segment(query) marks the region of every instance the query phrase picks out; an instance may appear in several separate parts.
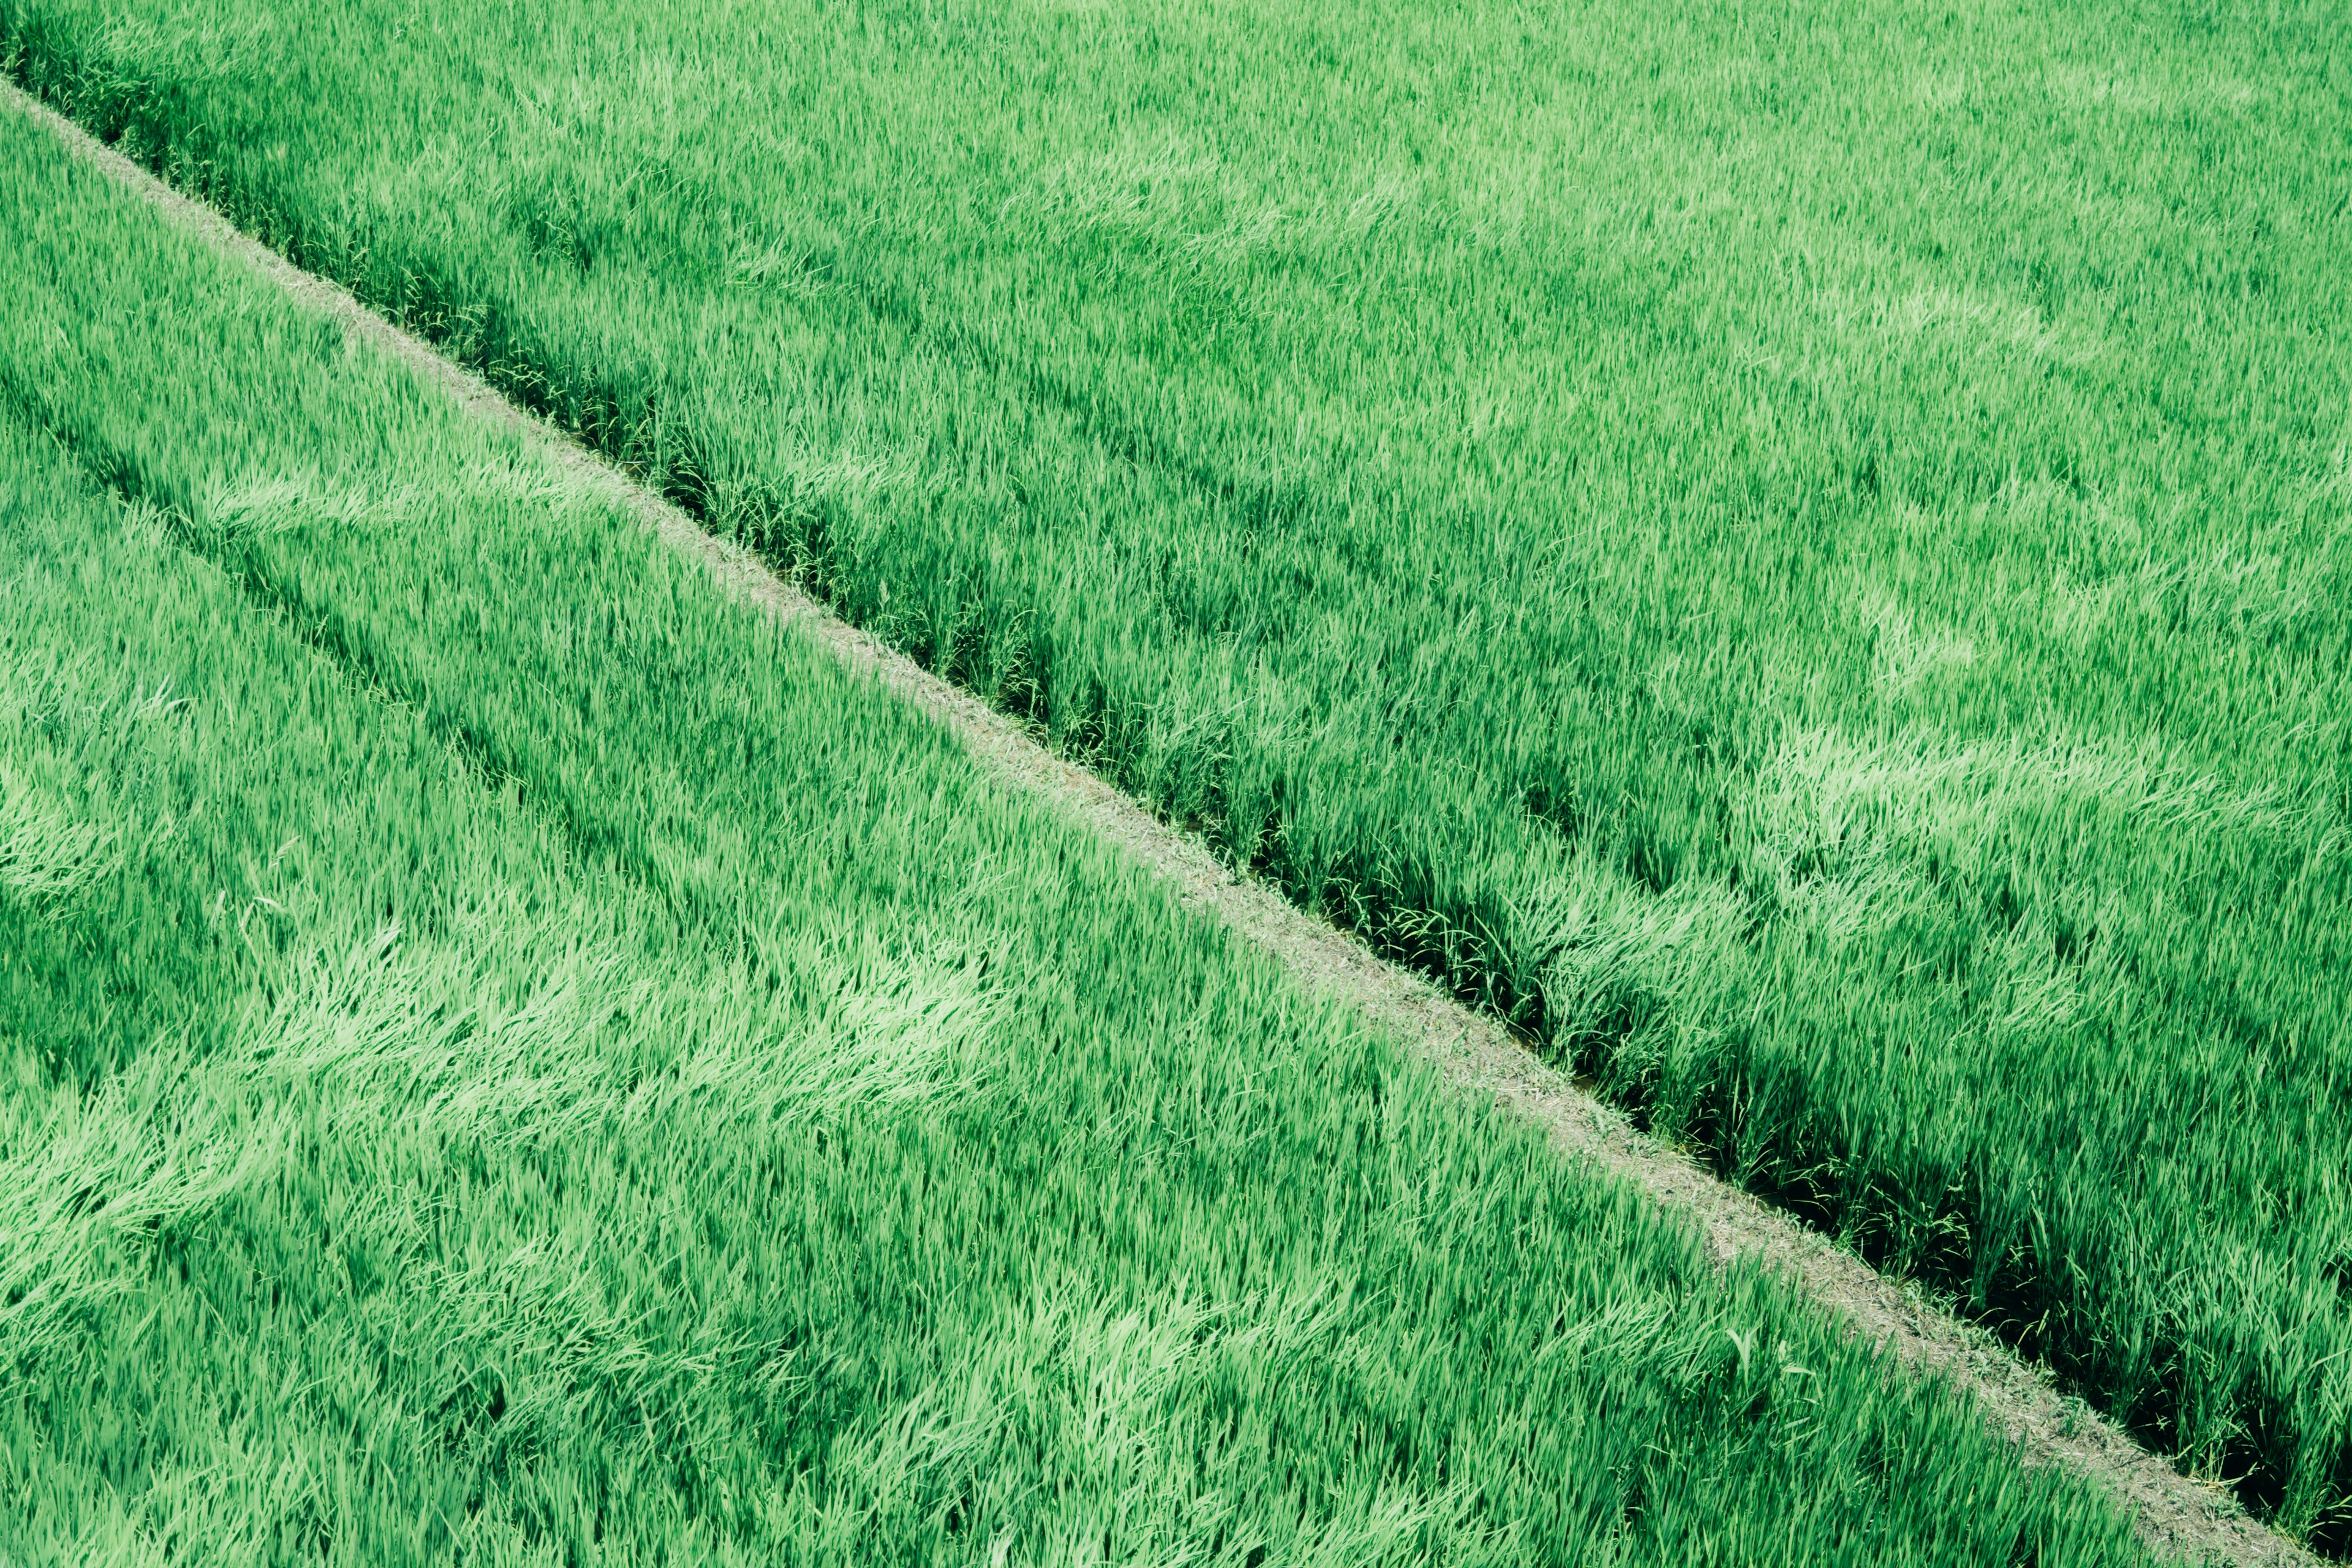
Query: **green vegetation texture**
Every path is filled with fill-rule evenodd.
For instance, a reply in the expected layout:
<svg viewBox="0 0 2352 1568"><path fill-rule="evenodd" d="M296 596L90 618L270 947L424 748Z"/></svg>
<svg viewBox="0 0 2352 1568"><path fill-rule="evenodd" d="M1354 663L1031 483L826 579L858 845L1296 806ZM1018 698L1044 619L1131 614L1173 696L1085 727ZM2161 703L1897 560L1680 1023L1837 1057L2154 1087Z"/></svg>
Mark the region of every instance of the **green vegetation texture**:
<svg viewBox="0 0 2352 1568"><path fill-rule="evenodd" d="M2341 1544L2352 1484L2352 47L2338 3L2170 3L1328 5L352 0L4 0L1 46L24 80L286 252L431 335L932 667L972 686L1248 865L1531 1031L1654 1126L1893 1267L1942 1280L2109 1409L2294 1531Z"/></svg>
<svg viewBox="0 0 2352 1568"><path fill-rule="evenodd" d="M718 591L624 514L567 489L554 464L204 249L19 119L0 130L0 1562L449 1563L2130 1563L2140 1560L2115 1511L2068 1479L2030 1472L1947 1385L1905 1375L1748 1267L1720 1273L1679 1225L1549 1152L1537 1129L1472 1106L1093 842L980 776L944 731Z"/></svg>

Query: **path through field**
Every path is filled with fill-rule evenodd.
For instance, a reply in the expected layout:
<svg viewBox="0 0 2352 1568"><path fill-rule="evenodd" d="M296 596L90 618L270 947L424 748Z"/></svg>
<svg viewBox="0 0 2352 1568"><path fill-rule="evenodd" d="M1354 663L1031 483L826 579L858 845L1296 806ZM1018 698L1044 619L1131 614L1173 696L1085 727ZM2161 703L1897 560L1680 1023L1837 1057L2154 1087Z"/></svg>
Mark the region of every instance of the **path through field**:
<svg viewBox="0 0 2352 1568"><path fill-rule="evenodd" d="M835 616L740 549L709 536L676 508L504 398L432 348L365 309L343 289L300 270L8 83L0 82L0 99L221 252L245 262L306 305L396 354L478 416L528 429L557 453L579 482L625 504L668 545L701 563L726 590L815 638L843 662L935 718L1005 784L1038 796L1130 855L1280 963L1306 990L1340 997L1366 1018L1431 1055L1468 1091L1489 1095L1547 1129L1556 1147L1622 1176L1658 1202L1699 1222L1720 1261L1748 1254L1796 1279L1811 1296L1844 1313L1859 1334L1886 1344L1909 1365L1961 1384L2031 1462L2063 1465L2098 1482L2136 1515L2142 1539L2157 1551L2239 1563L2312 1563L2309 1553L2251 1520L2224 1487L2183 1476L1984 1332L1665 1146L1538 1059L1496 1021L1470 1010L1256 880L1237 877L1196 839L1158 820L1127 795L1041 745L1022 725Z"/></svg>

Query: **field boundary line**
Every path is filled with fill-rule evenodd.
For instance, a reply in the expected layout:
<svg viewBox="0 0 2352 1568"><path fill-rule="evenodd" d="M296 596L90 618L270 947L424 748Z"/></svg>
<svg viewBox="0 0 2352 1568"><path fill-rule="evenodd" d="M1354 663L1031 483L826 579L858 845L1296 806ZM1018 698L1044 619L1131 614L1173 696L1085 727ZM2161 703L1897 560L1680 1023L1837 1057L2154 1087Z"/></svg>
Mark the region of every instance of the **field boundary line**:
<svg viewBox="0 0 2352 1568"><path fill-rule="evenodd" d="M1220 917L1240 938L1271 955L1309 994L1330 996L1434 1059L1455 1084L1544 1127L1556 1149L1595 1163L1694 1223L1720 1266L1745 1256L1786 1277L1908 1368L1945 1376L1969 1391L1990 1423L2031 1465L2057 1465L2088 1479L2132 1515L2140 1540L2159 1554L2240 1564L2318 1564L2316 1556L2252 1519L2223 1485L2184 1476L1984 1331L1962 1321L1921 1289L1883 1276L1852 1253L1654 1138L1529 1052L1499 1022L1469 1008L1253 877L1236 875L1195 837L1160 821L1132 797L1043 745L1017 721L843 620L739 545L712 536L676 507L334 284L304 271L0 76L0 101L52 133L70 155L103 172L218 252L256 270L296 300L397 358L475 415L523 432L553 451L568 475L631 512L663 542L700 563L726 593L801 629L845 665L943 723L983 769L1045 803L1174 885L1184 905Z"/></svg>

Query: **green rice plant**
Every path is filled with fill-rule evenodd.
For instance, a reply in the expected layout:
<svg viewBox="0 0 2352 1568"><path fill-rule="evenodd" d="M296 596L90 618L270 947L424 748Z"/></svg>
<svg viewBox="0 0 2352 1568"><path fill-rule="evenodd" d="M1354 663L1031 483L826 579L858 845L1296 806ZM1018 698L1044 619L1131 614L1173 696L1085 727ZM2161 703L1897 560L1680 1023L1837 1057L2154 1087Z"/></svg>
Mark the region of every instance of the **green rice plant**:
<svg viewBox="0 0 2352 1568"><path fill-rule="evenodd" d="M2324 5L1508 7L897 5L392 4L6 0L1 43L20 79L303 264L344 280L923 661L984 694L1244 864L1535 1035L1650 1124L1891 1267L1927 1275L2152 1440L2332 1551L2352 1543L2352 1228L2340 1152L2352 1143L2352 136L2336 11Z"/></svg>
<svg viewBox="0 0 2352 1568"><path fill-rule="evenodd" d="M2118 1563L2141 1561L2124 1519L2073 1479L2027 1468L1948 1384L1905 1374L1751 1266L1718 1273L1683 1228L1318 1001L1102 846L980 773L944 731L722 593L513 434L484 426L180 233L24 123L1 123L0 765L8 874L0 883L0 1560L149 1563Z"/></svg>

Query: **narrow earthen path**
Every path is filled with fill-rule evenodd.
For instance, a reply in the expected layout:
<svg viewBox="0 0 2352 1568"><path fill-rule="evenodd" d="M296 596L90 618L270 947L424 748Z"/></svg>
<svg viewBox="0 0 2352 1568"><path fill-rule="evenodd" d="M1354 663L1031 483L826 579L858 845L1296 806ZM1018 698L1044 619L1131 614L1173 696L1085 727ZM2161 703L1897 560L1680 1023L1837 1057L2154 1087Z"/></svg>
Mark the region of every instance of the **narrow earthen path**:
<svg viewBox="0 0 2352 1568"><path fill-rule="evenodd" d="M1044 747L1018 723L840 619L739 547L713 538L677 509L331 283L302 271L4 79L0 101L49 130L71 154L101 170L221 253L250 266L301 303L406 363L471 411L545 441L577 479L632 511L667 544L700 562L727 591L801 628L843 661L944 722L981 764L1111 841L1282 963L1307 990L1333 995L1439 1061L1457 1082L1545 1126L1559 1149L1599 1164L1696 1222L1719 1260L1748 1256L1784 1274L1911 1367L1947 1376L1966 1389L2030 1463L2060 1464L2092 1479L2133 1514L2141 1539L2161 1555L2239 1564L2318 1564L2314 1555L2251 1519L2224 1488L2186 1477L2018 1358L1990 1334L1959 1321L1918 1289L1882 1276L1859 1258L1654 1140L1530 1054L1497 1022L1470 1010L1254 879L1236 877L1197 839L1159 821L1129 796Z"/></svg>

